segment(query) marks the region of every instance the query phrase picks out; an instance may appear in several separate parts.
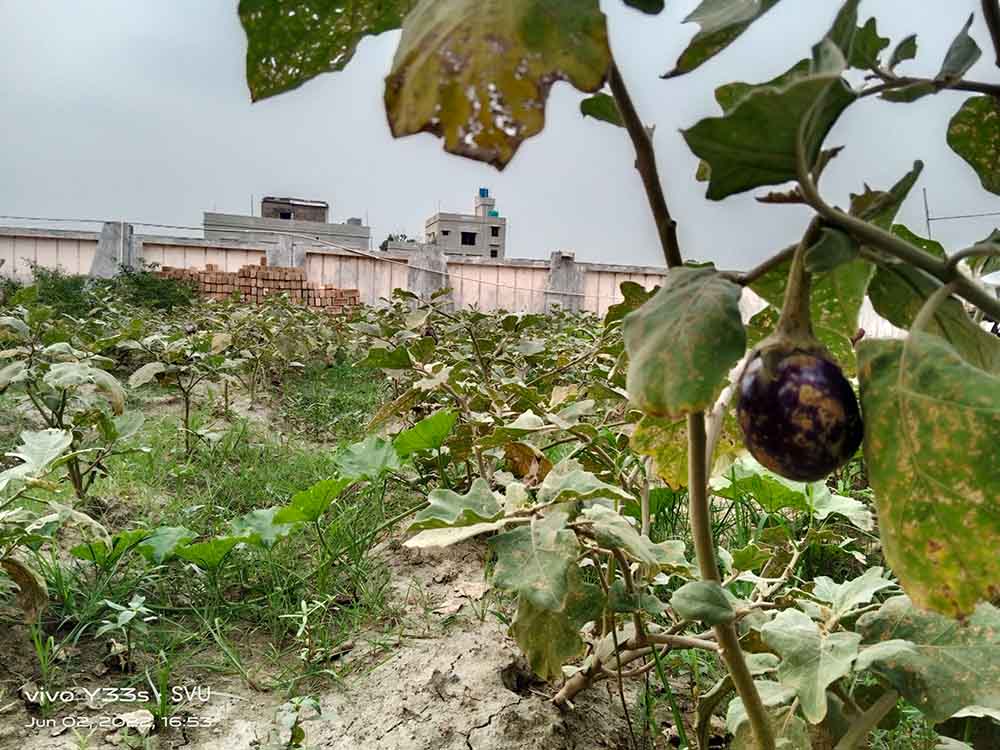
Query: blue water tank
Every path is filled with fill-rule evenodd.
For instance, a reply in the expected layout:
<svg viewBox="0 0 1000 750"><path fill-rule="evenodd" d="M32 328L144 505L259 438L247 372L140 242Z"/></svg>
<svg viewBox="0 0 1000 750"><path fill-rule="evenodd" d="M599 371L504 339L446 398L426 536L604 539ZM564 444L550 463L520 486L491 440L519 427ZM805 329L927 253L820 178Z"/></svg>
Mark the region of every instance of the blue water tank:
<svg viewBox="0 0 1000 750"><path fill-rule="evenodd" d="M482 198L488 198L489 196L489 189L482 186L479 190L479 196Z"/></svg>

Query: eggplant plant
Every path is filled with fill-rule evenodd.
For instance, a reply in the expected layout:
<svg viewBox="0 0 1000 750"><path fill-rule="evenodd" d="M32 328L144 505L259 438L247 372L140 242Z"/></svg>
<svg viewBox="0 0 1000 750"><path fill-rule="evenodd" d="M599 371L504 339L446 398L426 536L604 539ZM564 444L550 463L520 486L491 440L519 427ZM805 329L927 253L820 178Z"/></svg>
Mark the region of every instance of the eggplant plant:
<svg viewBox="0 0 1000 750"><path fill-rule="evenodd" d="M829 9L832 25L810 54L772 82L727 84L714 93L723 112L683 131L684 140L700 159L710 201L775 185L762 203L807 205L814 213L799 242L744 273L687 264L657 169L653 136L637 112L608 40L607 21L596 0L433 0L315 4L300 0L241 0L239 14L248 38L247 80L255 101L295 88L319 74L346 67L362 37L401 27L401 38L385 88L385 107L394 137L429 131L443 139L445 150L504 168L525 139L542 131L549 87L564 80L586 95L582 112L622 128L629 136L669 273L655 296L631 295L636 308L624 320L628 398L645 415L631 437L667 482L681 475L688 494L695 563L687 562L680 542L654 543L618 511L635 499L624 465L597 475L569 457L531 485L499 476L490 451L558 423L533 411L498 426L453 386L463 370L431 359L415 359L425 373L418 391L442 390L455 402L477 474L463 494L441 487L413 523L415 544L442 544L490 532L497 560L494 584L518 595L512 633L544 678L568 677L554 699L567 706L577 690L607 676L617 680L654 670L671 649L703 649L723 660L729 674L698 708L703 718L736 691L726 713L735 748L859 747L902 695L935 723L954 715L1000 711L997 581L1000 576L997 447L1000 436L1000 342L976 324L976 315L1000 318L1000 302L969 271L970 261L1000 256L1000 246L990 240L948 253L894 223L896 213L921 174L921 163L887 190L864 189L843 209L822 195L823 169L843 151L827 137L846 111L873 97L902 105L949 90L971 93L947 126L947 145L973 168L986 190L999 194L1000 84L966 78L983 53L965 22L934 75L902 74L919 53L915 35L893 42L879 34L876 18L861 23L858 0ZM761 463L757 483L795 491L849 460L861 437L886 560L905 594L884 599L896 584L878 567L848 581L795 581L798 543L793 539L788 564L768 576L733 569L711 533L719 477L709 477L717 452L730 452L736 395L740 432ZM685 75L719 54L782 1L703 0L687 19L699 28L665 78ZM909 333L904 340L863 340L854 351L859 309L866 295L881 315ZM965 0L958 15L981 8L1000 66L1000 4ZM414 355L393 345L369 356L370 363L389 370L413 368ZM748 287L773 306L746 325L737 304ZM853 692L860 675L877 681L884 693L872 702ZM624 0L650 16L663 10L663 0ZM492 363L473 351L472 367L488 382ZM855 371L860 383L860 414L845 375ZM407 390L394 405L411 409L421 397ZM663 601L671 582L687 581Z"/></svg>

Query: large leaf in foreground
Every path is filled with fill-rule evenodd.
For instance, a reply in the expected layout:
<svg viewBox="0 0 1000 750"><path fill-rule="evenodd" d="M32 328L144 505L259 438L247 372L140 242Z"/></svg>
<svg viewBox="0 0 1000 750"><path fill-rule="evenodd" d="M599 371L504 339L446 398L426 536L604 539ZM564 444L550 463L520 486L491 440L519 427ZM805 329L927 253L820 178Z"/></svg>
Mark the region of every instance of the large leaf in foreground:
<svg viewBox="0 0 1000 750"><path fill-rule="evenodd" d="M904 641L901 647L885 650L885 658L864 658L865 664L894 686L905 699L920 709L931 723L943 721L967 706L979 706L1000 711L1000 610L982 603L964 623L917 609L906 596L889 599L878 611L864 614L856 624L866 643L878 644L890 641Z"/></svg>
<svg viewBox="0 0 1000 750"><path fill-rule="evenodd" d="M806 160L810 166L816 163L826 136L845 108L855 100L857 95L840 77L845 65L843 54L828 40L817 47L811 72L781 86L756 88L724 116L704 119L682 133L691 150L711 167L711 175L707 198L717 200L761 186L780 184L796 179L796 151L800 129L803 134Z"/></svg>
<svg viewBox="0 0 1000 750"><path fill-rule="evenodd" d="M428 496L429 505L418 513L409 527L409 531L456 526L470 526L476 524L493 522L503 515L503 510L485 479L477 478L473 483L468 493L461 495L449 489L435 489Z"/></svg>
<svg viewBox="0 0 1000 750"><path fill-rule="evenodd" d="M524 525L495 537L490 543L496 554L497 561L492 583L499 588L516 593L537 607L550 610L561 610L564 604L568 589L570 574L575 568L579 545L575 534L565 526L570 518L566 512L552 511L542 518L533 519L530 525Z"/></svg>
<svg viewBox="0 0 1000 750"><path fill-rule="evenodd" d="M597 0L422 0L407 16L390 75L386 81L385 101L392 134L397 137L427 131L443 137L447 151L505 167L523 140L542 131L548 92L554 82L564 79L583 92L595 92L602 87L611 61L605 17Z"/></svg>
<svg viewBox="0 0 1000 750"><path fill-rule="evenodd" d="M362 441L345 447L337 455L334 460L337 467L343 476L355 479L367 479L374 480L379 478L386 472L400 467L400 461L392 442L375 435L370 435Z"/></svg>
<svg viewBox="0 0 1000 750"><path fill-rule="evenodd" d="M778 4L779 0L704 0L684 19L685 23L698 23L700 29L680 56L672 70L665 76L675 76L692 71L726 48L742 35L754 22Z"/></svg>
<svg viewBox="0 0 1000 750"><path fill-rule="evenodd" d="M648 415L676 418L702 410L712 405L725 384L729 370L739 361L746 349L746 334L738 307L742 288L718 275L712 268L673 268L666 276L663 288L641 308L627 317L624 324L625 343L630 357L627 386L632 401Z"/></svg>
<svg viewBox="0 0 1000 750"><path fill-rule="evenodd" d="M41 477L48 472L50 465L70 447L73 438L70 432L51 428L37 431L27 431L20 433L21 443L16 450L5 454L22 462L0 473L0 493L13 481L23 481Z"/></svg>
<svg viewBox="0 0 1000 750"><path fill-rule="evenodd" d="M998 160L996 144L1000 138L1000 104L991 96L979 96L968 99L950 121L947 136L948 145L973 168L985 189L995 194L1000 194L1000 160Z"/></svg>
<svg viewBox="0 0 1000 750"><path fill-rule="evenodd" d="M343 69L352 58L358 44L364 36L377 34L399 27L407 11L415 4L415 0L377 0L369 3L347 0L241 0L238 13L248 40L246 67L247 83L254 101L260 100L296 88L319 74Z"/></svg>
<svg viewBox="0 0 1000 750"><path fill-rule="evenodd" d="M453 428L458 416L456 412L446 409L442 409L423 419L411 428L401 432L394 438L393 442L397 454L401 457L406 457L416 452L439 449L444 443Z"/></svg>
<svg viewBox="0 0 1000 750"><path fill-rule="evenodd" d="M879 525L887 561L916 605L953 616L970 614L979 600L991 600L998 596L1000 531L1000 463L996 447L1000 444L1000 378L968 364L946 341L927 333L914 332L906 342L878 340L862 342L859 351L859 371L865 427L864 449L870 478L878 506Z"/></svg>
<svg viewBox="0 0 1000 750"><path fill-rule="evenodd" d="M861 636L851 632L822 633L816 623L800 610L789 609L781 612L761 629L764 640L782 658L777 674L781 684L793 688L798 696L803 713L810 722L816 724L823 720L827 713L827 687L836 680L849 673L854 659L857 655Z"/></svg>

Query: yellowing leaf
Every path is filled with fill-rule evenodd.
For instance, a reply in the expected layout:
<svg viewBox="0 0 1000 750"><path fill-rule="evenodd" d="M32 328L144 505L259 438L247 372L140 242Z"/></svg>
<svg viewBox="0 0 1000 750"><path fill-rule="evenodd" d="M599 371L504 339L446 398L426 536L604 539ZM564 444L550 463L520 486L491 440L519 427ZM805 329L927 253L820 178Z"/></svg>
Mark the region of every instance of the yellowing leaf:
<svg viewBox="0 0 1000 750"><path fill-rule="evenodd" d="M611 60L605 19L597 0L421 0L403 22L403 34L386 84L385 101L392 134L397 137L428 131L442 137L447 151L490 163L501 169L510 161L522 141L543 129L548 92L553 83L564 79L583 92L596 92L603 85Z"/></svg>
<svg viewBox="0 0 1000 750"><path fill-rule="evenodd" d="M877 340L862 342L859 351L859 372L865 427L864 452L878 508L879 526L887 561L916 605L955 617L970 614L978 601L995 599L1000 593L1000 555L1000 512L996 503L1000 493L1000 378L968 364L946 341L927 333L914 332L906 342Z"/></svg>

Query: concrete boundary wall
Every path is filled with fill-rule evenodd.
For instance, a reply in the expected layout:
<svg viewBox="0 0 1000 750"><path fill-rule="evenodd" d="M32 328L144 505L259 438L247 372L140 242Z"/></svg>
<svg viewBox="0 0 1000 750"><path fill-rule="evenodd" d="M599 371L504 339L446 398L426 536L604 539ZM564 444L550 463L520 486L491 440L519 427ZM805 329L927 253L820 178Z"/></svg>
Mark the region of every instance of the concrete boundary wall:
<svg viewBox="0 0 1000 750"><path fill-rule="evenodd" d="M550 259L499 259L408 251L351 251L285 237L278 247L270 243L134 234L128 223L108 222L100 233L43 229L0 227L0 276L29 279L32 264L62 269L71 274L105 273L107 268L144 263L198 270L212 264L225 272L235 272L246 265L258 265L262 258L305 269L307 280L326 287L359 290L362 304L377 305L390 298L394 289L406 289L424 297L441 286L445 277L455 307L474 307L486 311L502 309L518 312L548 312L558 307L604 314L610 306L621 301L620 283L630 280L648 289L661 284L666 270L662 267L603 264L576 261L573 253L555 252ZM877 315L867 302L861 313L861 325L869 336L895 336L901 333ZM747 291L747 311L762 304Z"/></svg>

